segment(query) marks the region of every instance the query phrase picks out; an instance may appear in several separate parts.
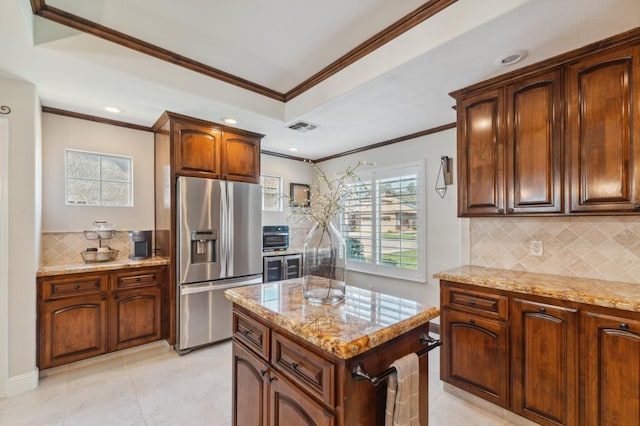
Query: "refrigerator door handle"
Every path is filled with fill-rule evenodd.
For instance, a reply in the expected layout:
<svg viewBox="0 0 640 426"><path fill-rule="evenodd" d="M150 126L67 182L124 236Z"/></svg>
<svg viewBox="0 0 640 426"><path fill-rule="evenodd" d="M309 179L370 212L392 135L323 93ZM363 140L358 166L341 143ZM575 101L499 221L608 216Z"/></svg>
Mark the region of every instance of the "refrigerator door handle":
<svg viewBox="0 0 640 426"><path fill-rule="evenodd" d="M227 262L227 268L229 276L234 276L234 260L233 256L234 250L234 244L232 236L235 235L234 224L234 187L232 182L227 182L228 206L227 210L228 216L228 226L226 230L228 232L227 255L228 253Z"/></svg>
<svg viewBox="0 0 640 426"><path fill-rule="evenodd" d="M220 235L220 243L219 247L220 251L220 260L221 272L220 277L223 278L231 276L227 268L228 264L228 258L229 254L228 249L228 244L229 236L228 229L229 207L227 193L228 183L220 180L220 220L221 224Z"/></svg>
<svg viewBox="0 0 640 426"><path fill-rule="evenodd" d="M192 284L184 285L184 284L180 286L180 295L182 296L188 294L205 293L209 291L228 290L226 289L237 287L241 287L246 285L262 283L262 276L260 275L255 278L249 279L242 279L234 280L225 284L216 284L215 282L211 282L200 284Z"/></svg>

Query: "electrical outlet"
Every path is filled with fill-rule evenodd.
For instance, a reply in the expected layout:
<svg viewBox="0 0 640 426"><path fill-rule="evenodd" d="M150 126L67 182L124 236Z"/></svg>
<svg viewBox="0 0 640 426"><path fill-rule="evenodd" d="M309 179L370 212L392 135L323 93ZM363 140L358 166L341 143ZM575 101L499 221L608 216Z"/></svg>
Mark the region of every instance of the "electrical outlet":
<svg viewBox="0 0 640 426"><path fill-rule="evenodd" d="M538 240L531 240L529 246L529 254L532 256L542 256L544 250L543 246L543 242Z"/></svg>

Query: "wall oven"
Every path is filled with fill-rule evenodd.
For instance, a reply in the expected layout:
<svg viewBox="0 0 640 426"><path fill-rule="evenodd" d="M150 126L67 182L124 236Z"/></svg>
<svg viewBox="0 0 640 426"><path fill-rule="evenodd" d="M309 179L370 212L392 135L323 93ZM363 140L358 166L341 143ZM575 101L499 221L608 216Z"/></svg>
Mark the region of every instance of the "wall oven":
<svg viewBox="0 0 640 426"><path fill-rule="evenodd" d="M285 225L270 225L266 226L263 226L263 251L270 251L287 250L289 246L289 227Z"/></svg>

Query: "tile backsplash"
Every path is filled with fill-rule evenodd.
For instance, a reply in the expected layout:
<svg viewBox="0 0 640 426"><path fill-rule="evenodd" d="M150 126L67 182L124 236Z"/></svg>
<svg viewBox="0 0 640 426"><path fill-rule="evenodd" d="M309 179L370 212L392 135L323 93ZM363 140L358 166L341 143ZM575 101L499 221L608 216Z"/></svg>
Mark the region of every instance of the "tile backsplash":
<svg viewBox="0 0 640 426"><path fill-rule="evenodd" d="M43 233L41 236L41 266L46 266L61 265L73 263L84 263L80 253L90 247L98 247L99 243L98 240L87 240L83 232L66 232L64 233ZM117 259L125 259L129 257L129 238L128 231L116 231L115 238L108 240L103 240L103 245L119 251Z"/></svg>
<svg viewBox="0 0 640 426"><path fill-rule="evenodd" d="M635 216L614 216L598 217L590 216L586 217L507 218L474 218L470 220L470 250L471 264L475 265L607 280L640 283L640 219ZM533 256L530 252L530 241L542 241L543 256Z"/></svg>

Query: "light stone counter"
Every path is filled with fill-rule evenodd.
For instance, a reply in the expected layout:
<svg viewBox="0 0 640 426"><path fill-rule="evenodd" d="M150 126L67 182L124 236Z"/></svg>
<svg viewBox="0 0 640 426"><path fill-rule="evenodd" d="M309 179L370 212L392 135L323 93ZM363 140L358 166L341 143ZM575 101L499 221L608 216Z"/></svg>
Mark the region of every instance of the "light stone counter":
<svg viewBox="0 0 640 426"><path fill-rule="evenodd" d="M334 305L321 305L308 302L302 295L302 279L292 279L288 280L229 289L224 292L228 299L262 318L343 359L349 359L428 322L439 315L439 308L426 306L415 301L351 286L346 286L346 296L344 300Z"/></svg>
<svg viewBox="0 0 640 426"><path fill-rule="evenodd" d="M119 259L114 261L89 263L73 263L60 265L46 266L40 267L35 276L40 277L60 275L77 273L96 272L132 268L139 268L153 266L166 265L170 263L169 257L155 256L150 258L141 260Z"/></svg>
<svg viewBox="0 0 640 426"><path fill-rule="evenodd" d="M640 312L640 284L582 278L549 274L537 273L467 265L433 274L434 278L466 284L470 284L490 288L534 295L630 311Z"/></svg>

